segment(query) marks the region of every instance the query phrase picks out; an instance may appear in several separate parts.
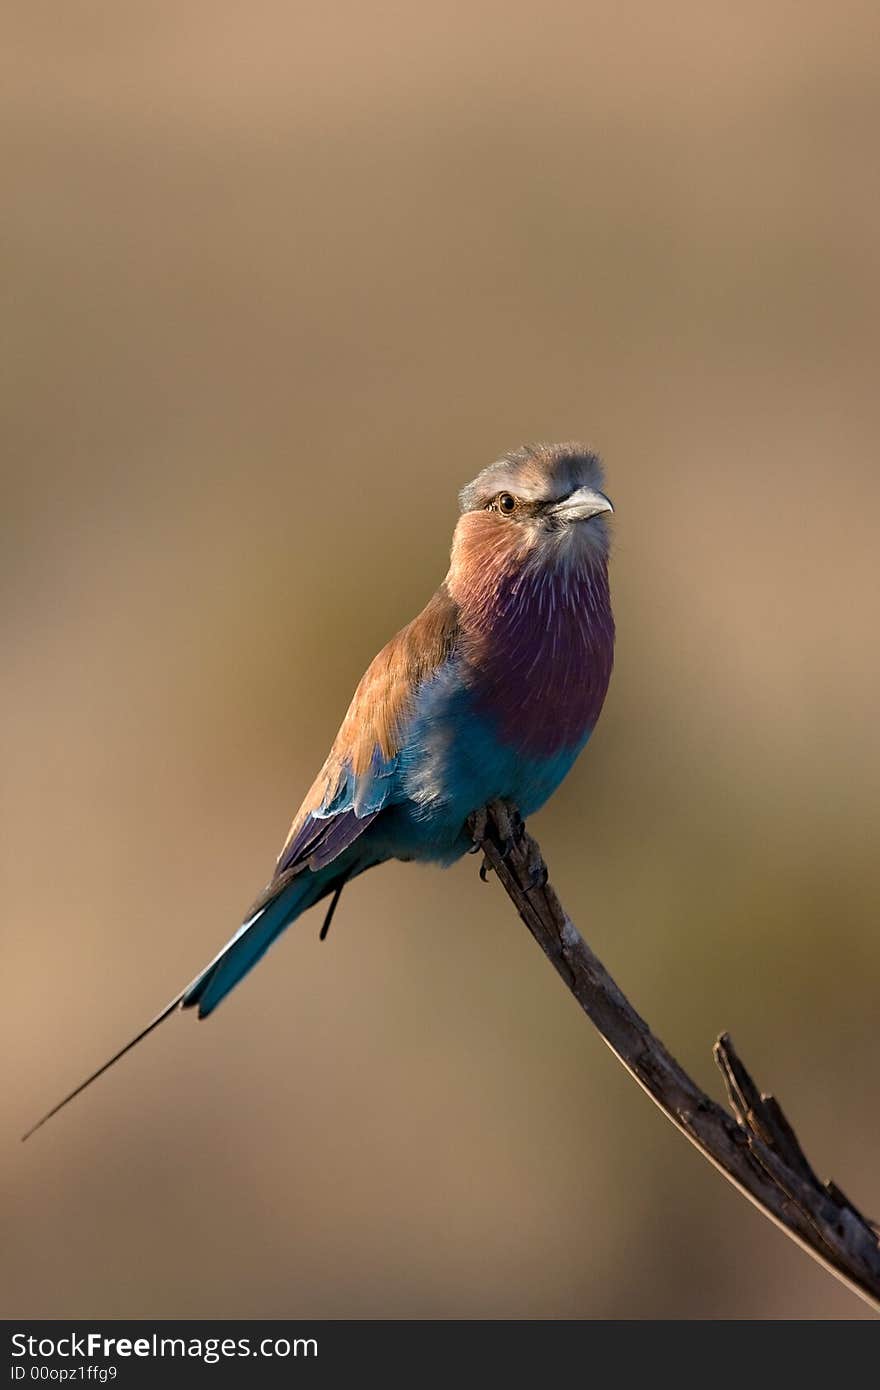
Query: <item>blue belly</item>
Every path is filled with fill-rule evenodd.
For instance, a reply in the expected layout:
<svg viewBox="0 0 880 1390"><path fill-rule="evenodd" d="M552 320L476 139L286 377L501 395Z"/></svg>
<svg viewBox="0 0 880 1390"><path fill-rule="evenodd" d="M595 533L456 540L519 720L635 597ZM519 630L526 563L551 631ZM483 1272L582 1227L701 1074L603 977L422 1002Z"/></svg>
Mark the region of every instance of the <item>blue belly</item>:
<svg viewBox="0 0 880 1390"><path fill-rule="evenodd" d="M501 798L511 801L526 818L540 808L558 787L586 743L589 730L576 745L545 757L528 756L501 740L489 716L474 714L470 692L460 683L455 672L447 669L421 689L399 753L395 792L385 812L367 834L372 846L395 857L452 862L471 847L471 840L464 828L467 818L490 801Z"/></svg>

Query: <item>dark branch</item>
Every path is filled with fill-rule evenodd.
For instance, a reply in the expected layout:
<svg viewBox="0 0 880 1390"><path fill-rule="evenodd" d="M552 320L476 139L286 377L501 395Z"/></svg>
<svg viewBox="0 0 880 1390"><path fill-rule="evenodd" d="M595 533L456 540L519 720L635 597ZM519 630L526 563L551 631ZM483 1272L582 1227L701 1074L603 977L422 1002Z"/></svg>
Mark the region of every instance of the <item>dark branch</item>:
<svg viewBox="0 0 880 1390"><path fill-rule="evenodd" d="M685 1072L639 1016L567 917L550 883L538 844L527 834L516 813L497 802L472 819L472 837L485 854L485 866L494 870L527 927L612 1051L666 1115L721 1173L798 1244L868 1303L880 1312L880 1231L855 1208L833 1182L821 1183L807 1160L793 1130L775 1098L761 1094L725 1033L715 1044L714 1055L724 1077L733 1115L705 1094Z"/></svg>

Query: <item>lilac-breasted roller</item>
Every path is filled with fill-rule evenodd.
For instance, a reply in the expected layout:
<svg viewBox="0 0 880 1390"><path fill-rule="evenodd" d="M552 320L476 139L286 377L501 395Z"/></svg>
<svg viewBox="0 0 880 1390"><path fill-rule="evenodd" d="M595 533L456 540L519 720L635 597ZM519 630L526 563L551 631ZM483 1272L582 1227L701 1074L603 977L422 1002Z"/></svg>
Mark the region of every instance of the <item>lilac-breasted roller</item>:
<svg viewBox="0 0 880 1390"><path fill-rule="evenodd" d="M506 801L526 817L541 807L563 779L588 740L602 708L612 671L614 632L608 580L610 502L602 491L602 470L597 456L578 443L521 447L483 470L462 492L448 575L422 612L383 648L362 678L327 759L294 820L270 880L222 951L143 1031L38 1122L37 1128L180 1006L206 1018L262 956L280 933L314 903L333 895L325 929L344 885L371 867L392 858L450 864L473 847L468 819L492 801Z"/></svg>

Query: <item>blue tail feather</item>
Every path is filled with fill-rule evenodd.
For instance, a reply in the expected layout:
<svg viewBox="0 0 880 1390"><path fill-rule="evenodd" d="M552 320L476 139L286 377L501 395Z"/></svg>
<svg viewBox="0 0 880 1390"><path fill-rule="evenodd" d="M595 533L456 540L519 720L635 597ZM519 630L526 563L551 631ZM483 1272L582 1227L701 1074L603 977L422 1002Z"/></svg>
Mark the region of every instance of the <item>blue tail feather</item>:
<svg viewBox="0 0 880 1390"><path fill-rule="evenodd" d="M199 1018L204 1018L213 1011L226 995L260 959L280 933L305 910L343 884L352 874L351 863L346 869L337 862L318 873L306 870L275 890L267 889L259 900L262 905L244 923L220 953L183 992L179 994L132 1039L42 1117L23 1137L27 1137L65 1106L152 1032L179 1007L198 1007Z"/></svg>
<svg viewBox="0 0 880 1390"><path fill-rule="evenodd" d="M304 911L333 889L335 875L307 872L293 879L282 892L243 924L219 954L187 988L182 996L181 1008L198 1007L198 1018L206 1018L259 960L285 928Z"/></svg>

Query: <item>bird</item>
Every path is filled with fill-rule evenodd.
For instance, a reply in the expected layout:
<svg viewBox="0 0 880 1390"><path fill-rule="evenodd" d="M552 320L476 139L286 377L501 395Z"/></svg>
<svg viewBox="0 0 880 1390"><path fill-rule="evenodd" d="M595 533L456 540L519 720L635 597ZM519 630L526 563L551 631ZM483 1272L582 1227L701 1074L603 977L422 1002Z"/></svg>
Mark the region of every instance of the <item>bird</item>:
<svg viewBox="0 0 880 1390"><path fill-rule="evenodd" d="M301 804L267 883L224 948L137 1035L32 1126L26 1139L179 1008L207 1019L291 923L324 898L332 900L320 934L325 938L344 886L369 869L391 859L450 865L474 848L473 819L494 802L512 808L522 820L540 809L567 775L597 724L612 674L615 630L609 591L610 516L615 510L605 492L599 455L580 443L537 443L514 449L486 467L462 489L447 575L422 612L380 650L361 680L322 768Z"/></svg>

